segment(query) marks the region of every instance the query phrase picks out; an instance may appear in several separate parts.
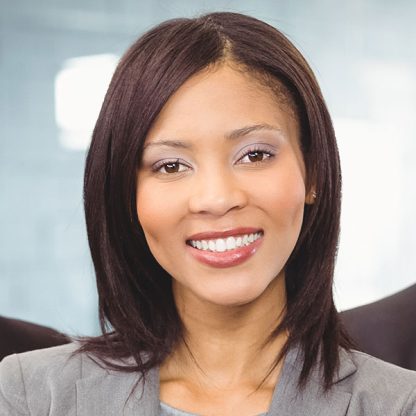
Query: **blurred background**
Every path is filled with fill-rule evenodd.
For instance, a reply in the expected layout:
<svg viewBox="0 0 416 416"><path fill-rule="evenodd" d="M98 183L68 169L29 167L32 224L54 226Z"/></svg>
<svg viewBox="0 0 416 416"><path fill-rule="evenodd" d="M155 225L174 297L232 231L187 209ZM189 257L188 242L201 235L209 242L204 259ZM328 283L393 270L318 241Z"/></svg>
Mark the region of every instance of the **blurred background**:
<svg viewBox="0 0 416 416"><path fill-rule="evenodd" d="M416 2L412 0L354 0L347 2L323 0L218 1L172 0L168 1L110 0L0 0L0 314L48 325L72 334L85 335L97 333L97 303L93 270L88 249L82 208L82 181L85 152L102 99L117 60L129 45L142 33L157 23L169 18L194 15L216 10L241 12L255 16L282 30L304 54L318 78L334 121L340 148L344 179L342 229L335 283L336 303L341 310L375 300L416 282L416 165L414 161L416 152Z"/></svg>

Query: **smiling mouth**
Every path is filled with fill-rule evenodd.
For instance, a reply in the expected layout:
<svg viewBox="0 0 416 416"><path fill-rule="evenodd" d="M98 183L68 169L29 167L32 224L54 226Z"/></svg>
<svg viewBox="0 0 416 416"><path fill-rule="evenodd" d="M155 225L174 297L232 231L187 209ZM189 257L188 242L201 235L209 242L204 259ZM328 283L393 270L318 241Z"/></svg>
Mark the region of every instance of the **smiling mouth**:
<svg viewBox="0 0 416 416"><path fill-rule="evenodd" d="M249 246L262 237L264 233L261 231L253 233L240 235L236 236L230 236L226 238L207 239L195 240L187 240L186 244L191 246L197 250L215 252L225 252L234 250L242 247Z"/></svg>

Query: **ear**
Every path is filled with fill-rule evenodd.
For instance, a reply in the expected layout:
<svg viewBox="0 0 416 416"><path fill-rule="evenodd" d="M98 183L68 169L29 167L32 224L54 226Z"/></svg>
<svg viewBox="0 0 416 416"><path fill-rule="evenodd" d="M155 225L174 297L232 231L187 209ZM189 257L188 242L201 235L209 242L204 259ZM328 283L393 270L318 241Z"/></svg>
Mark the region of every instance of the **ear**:
<svg viewBox="0 0 416 416"><path fill-rule="evenodd" d="M306 193L305 200L305 204L309 205L313 205L314 204L317 197L317 194L315 190L315 187L311 187L311 188L307 194Z"/></svg>

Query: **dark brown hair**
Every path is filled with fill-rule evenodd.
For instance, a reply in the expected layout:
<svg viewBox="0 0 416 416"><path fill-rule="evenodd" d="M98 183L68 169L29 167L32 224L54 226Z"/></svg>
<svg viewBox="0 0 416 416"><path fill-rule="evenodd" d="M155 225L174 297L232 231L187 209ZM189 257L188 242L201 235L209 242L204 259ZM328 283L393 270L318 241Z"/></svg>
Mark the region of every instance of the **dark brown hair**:
<svg viewBox="0 0 416 416"><path fill-rule="evenodd" d="M97 279L100 321L103 335L85 340L81 350L95 354L105 365L125 371L137 371L142 375L165 359L183 334L182 324L173 300L170 276L160 266L150 252L137 216L136 205L137 170L147 132L169 98L189 78L203 69L227 60L237 64L240 68L283 86L301 125L301 146L306 168L307 190L314 188L318 196L314 204L305 206L303 225L295 248L285 267L287 291L287 307L285 316L273 336L288 329L289 338L278 360L294 345L299 345L303 356L303 367L299 382L303 386L315 364L323 365L323 383L328 389L339 364L339 346L349 348L349 341L341 326L333 301L332 286L339 231L341 180L338 152L332 123L318 84L305 59L283 34L271 26L254 18L236 13L210 13L194 19L175 19L164 22L146 33L133 44L120 61L111 82L95 127L85 167L84 197L88 237ZM135 365L122 364L119 359L134 357Z"/></svg>

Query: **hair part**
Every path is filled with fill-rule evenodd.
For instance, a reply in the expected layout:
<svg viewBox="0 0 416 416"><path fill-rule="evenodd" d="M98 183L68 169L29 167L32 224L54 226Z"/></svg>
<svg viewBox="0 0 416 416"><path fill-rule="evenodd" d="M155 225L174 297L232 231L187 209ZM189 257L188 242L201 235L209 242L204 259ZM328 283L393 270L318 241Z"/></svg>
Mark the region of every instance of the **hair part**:
<svg viewBox="0 0 416 416"><path fill-rule="evenodd" d="M235 13L222 12L204 15L194 19L175 19L164 22L147 32L134 43L122 58L112 79L96 124L86 162L84 182L84 200L88 238L96 275L99 300L99 314L102 336L85 339L80 351L92 353L107 366L123 371L137 371L144 376L149 369L161 364L183 337L184 329L172 295L171 278L152 256L137 216L136 204L137 170L147 133L166 102L185 81L202 70L227 62L258 80L276 96L298 119L301 132L301 147L306 169L307 191L313 187L318 196L314 204L305 206L303 224L297 244L286 265L287 309L281 323L271 335L271 340L283 331L288 331L289 337L274 367L291 347L298 344L304 359L299 384L304 385L314 365L322 365L324 386L329 389L339 364L338 347L348 348L351 344L341 325L333 300L332 287L339 232L341 177L336 140L330 117L315 77L301 54L282 33L268 24L251 17ZM129 357L134 357L134 365L124 360Z"/></svg>

